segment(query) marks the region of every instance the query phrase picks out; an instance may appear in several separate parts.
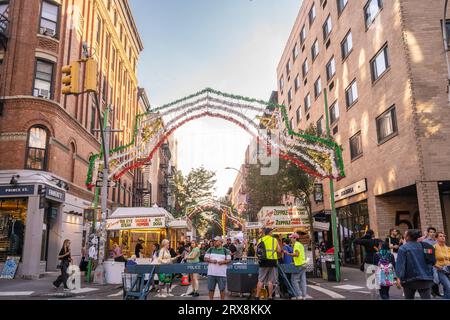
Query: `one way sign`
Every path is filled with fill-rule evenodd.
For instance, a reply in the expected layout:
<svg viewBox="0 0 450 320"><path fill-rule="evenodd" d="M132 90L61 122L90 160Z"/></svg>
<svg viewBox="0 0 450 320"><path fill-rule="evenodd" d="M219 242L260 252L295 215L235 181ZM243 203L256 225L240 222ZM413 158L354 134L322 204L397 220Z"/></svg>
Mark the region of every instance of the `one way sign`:
<svg viewBox="0 0 450 320"><path fill-rule="evenodd" d="M109 180L108 181L108 187L112 187L113 188L117 187L117 182L116 182ZM96 183L96 187L103 187L103 180L97 180Z"/></svg>

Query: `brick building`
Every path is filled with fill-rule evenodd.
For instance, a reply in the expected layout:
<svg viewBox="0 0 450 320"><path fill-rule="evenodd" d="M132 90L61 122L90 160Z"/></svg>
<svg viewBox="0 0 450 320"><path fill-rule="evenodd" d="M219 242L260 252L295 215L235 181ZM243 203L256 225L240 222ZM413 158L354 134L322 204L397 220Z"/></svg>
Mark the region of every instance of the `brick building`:
<svg viewBox="0 0 450 320"><path fill-rule="evenodd" d="M357 1L339 0L304 0L277 69L279 102L287 106L293 128L304 129L313 124L326 135L324 88L328 94L328 106L332 136L342 148L346 177L335 183L336 206L340 225L340 240L346 264L359 264L361 256L358 246L352 246L352 240L362 234L366 228L373 228L377 235L384 239L390 228L405 229L414 227L424 230L429 226L450 232L450 124L450 111L447 90L447 70L441 28L444 4L439 1L403 0L382 1L378 0ZM317 216L329 221L330 200L328 180L318 181L323 186L324 202L314 202L313 210Z"/></svg>
<svg viewBox="0 0 450 320"><path fill-rule="evenodd" d="M82 57L84 42L99 65L98 87L102 110L108 105L114 106L109 118L112 129L122 129L123 133L116 133L111 139L113 148L131 140L134 118L138 111L137 60L143 47L127 1L111 0L74 1L60 0L0 0L0 12L4 12L0 30L2 35L0 51L0 199L2 203L0 211L0 264L9 255L20 255L22 259L19 269L19 275L34 277L46 270L55 270L57 262L56 255L64 239L72 239L72 254L76 263L80 260L82 240L86 232L83 221L83 213L91 204L93 193L85 187L89 158L100 151L100 138L96 111L92 97L85 94L77 96L61 96L61 67ZM110 206L131 206L133 197L133 174L129 173L121 179L119 188L109 189Z"/></svg>

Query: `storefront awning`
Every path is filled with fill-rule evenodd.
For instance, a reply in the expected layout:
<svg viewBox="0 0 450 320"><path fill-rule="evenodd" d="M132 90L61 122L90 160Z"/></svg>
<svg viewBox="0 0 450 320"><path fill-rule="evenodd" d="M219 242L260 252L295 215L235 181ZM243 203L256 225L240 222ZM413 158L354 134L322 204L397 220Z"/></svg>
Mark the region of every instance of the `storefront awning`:
<svg viewBox="0 0 450 320"><path fill-rule="evenodd" d="M130 218L139 217L165 217L170 221L175 219L172 214L163 208L159 207L126 207L122 208L118 208L111 214L110 219Z"/></svg>
<svg viewBox="0 0 450 320"><path fill-rule="evenodd" d="M179 229L185 229L192 230L192 224L188 223L188 221L183 219L178 220L177 218L177 220L173 220L169 222L168 226L170 227L168 228Z"/></svg>

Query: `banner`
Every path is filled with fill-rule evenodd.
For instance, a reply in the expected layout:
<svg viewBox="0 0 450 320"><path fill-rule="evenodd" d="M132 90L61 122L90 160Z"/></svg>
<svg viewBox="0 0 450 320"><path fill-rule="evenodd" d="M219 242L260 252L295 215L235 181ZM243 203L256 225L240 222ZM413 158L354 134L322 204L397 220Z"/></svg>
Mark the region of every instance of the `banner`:
<svg viewBox="0 0 450 320"><path fill-rule="evenodd" d="M165 221L165 217L136 217L134 218L108 219L107 218L106 229L109 230L118 230L137 229L160 228L166 227Z"/></svg>
<svg viewBox="0 0 450 320"><path fill-rule="evenodd" d="M309 226L309 218L307 212L305 208L297 207L263 207L258 214L258 220L262 223L264 227L275 228L307 227Z"/></svg>

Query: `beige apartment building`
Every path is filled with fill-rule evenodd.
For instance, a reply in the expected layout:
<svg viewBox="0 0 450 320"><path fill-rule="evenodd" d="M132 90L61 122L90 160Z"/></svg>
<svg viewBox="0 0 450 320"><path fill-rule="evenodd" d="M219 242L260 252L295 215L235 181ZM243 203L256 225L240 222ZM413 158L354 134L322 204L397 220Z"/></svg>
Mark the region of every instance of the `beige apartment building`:
<svg viewBox="0 0 450 320"><path fill-rule="evenodd" d="M390 228L400 229L419 228L424 231L429 225L450 232L450 109L447 90L447 69L442 34L443 0L364 0L359 1L339 0L304 0L277 69L279 102L286 105L293 128L301 130L313 124L326 135L324 90L327 90L331 135L342 148L346 177L335 182L335 200L340 227L340 240L346 264L359 264L361 256L358 246L352 246L352 240L362 235L366 228L372 228L380 238L386 238ZM329 222L330 195L328 178L318 181L318 192L323 187L323 202L319 196L312 209L317 217Z"/></svg>

